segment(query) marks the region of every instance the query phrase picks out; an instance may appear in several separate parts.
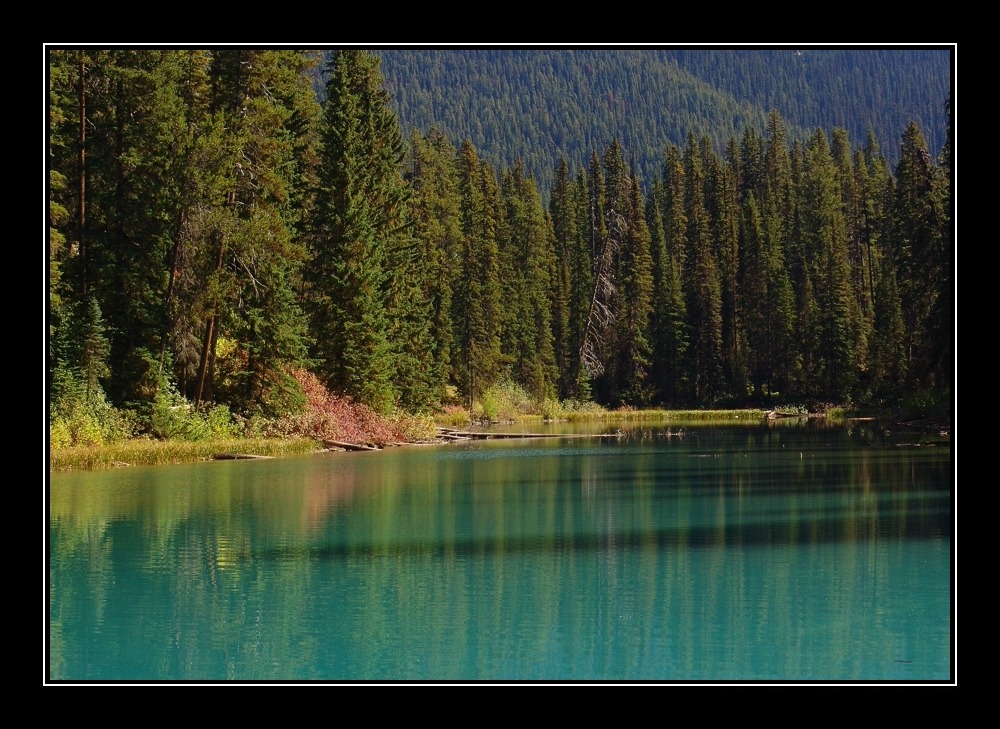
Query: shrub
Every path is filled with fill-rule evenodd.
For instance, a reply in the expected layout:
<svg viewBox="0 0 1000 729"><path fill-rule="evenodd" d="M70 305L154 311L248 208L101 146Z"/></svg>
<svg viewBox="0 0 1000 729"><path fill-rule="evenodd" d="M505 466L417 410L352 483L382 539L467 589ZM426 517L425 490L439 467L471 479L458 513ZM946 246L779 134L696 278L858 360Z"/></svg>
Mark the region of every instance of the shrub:
<svg viewBox="0 0 1000 729"><path fill-rule="evenodd" d="M74 445L95 445L117 443L134 436L138 430L138 421L134 413L116 408L108 402L102 388L92 385L88 387L77 377L66 369L54 375L53 396L49 412L49 434L51 447L62 447Z"/></svg>
<svg viewBox="0 0 1000 729"><path fill-rule="evenodd" d="M480 397L478 407L474 406L473 411L490 420L507 419L513 419L520 415L537 413L539 409L538 405L525 390L522 386L508 379L504 379L490 386Z"/></svg>
<svg viewBox="0 0 1000 729"><path fill-rule="evenodd" d="M438 423L443 426L454 427L467 425L470 420L470 413L459 405L446 405L441 413L437 414L434 419Z"/></svg>
<svg viewBox="0 0 1000 729"><path fill-rule="evenodd" d="M292 373L305 395L305 405L300 412L284 416L274 423L274 435L339 440L354 443L384 444L406 440L402 420L393 421L382 416L366 405L354 402L351 398L330 393L314 374L304 370L298 370Z"/></svg>
<svg viewBox="0 0 1000 729"><path fill-rule="evenodd" d="M231 438L239 433L239 425L234 422L228 407L224 405L215 405L203 413L196 411L191 403L177 393L171 384L164 382L160 387L154 402L151 421L151 431L154 436L161 439L194 441Z"/></svg>

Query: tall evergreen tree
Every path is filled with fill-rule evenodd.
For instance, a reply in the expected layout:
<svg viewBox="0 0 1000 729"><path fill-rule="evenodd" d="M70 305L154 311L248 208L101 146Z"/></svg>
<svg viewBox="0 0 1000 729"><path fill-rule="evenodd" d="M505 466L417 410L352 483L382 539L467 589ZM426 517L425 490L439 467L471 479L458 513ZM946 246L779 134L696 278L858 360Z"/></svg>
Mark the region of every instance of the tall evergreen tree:
<svg viewBox="0 0 1000 729"><path fill-rule="evenodd" d="M839 128L834 128L831 149L841 193L842 209L845 220L847 253L849 266L851 294L856 301L858 312L857 316L856 351L855 356L859 373L864 377L867 366L868 351L872 334L873 316L871 296L869 285L871 278L864 239L864 173L855 169L854 158L847 132Z"/></svg>
<svg viewBox="0 0 1000 729"><path fill-rule="evenodd" d="M552 289L554 305L553 331L557 366L559 373L559 396L565 398L574 394L573 375L578 366L574 360L582 326L581 313L584 309L584 300L577 277L578 232L575 193L567 162L563 157L557 167L548 209L548 217L556 259L556 271ZM589 259L585 264L589 271Z"/></svg>
<svg viewBox="0 0 1000 729"><path fill-rule="evenodd" d="M454 308L453 317L457 347L454 365L455 381L469 409L483 392L496 382L502 371L501 338L501 286L499 278L499 254L497 236L500 215L498 183L492 167L480 161L477 153L470 140L465 140L459 150L457 162L461 203L462 239L458 277L454 293Z"/></svg>
<svg viewBox="0 0 1000 729"><path fill-rule="evenodd" d="M713 152L710 170L710 185L712 200L711 211L716 241L721 291L723 374L727 390L731 396L741 399L747 394L747 351L744 305L740 276L740 221L739 194L736 183L739 166L739 155L735 140L731 140L727 150L729 159L725 165Z"/></svg>
<svg viewBox="0 0 1000 729"><path fill-rule="evenodd" d="M721 288L709 215L705 198L705 176L702 151L691 133L684 156L686 216L687 265L685 279L691 335L692 394L695 402L712 403L722 392L722 343Z"/></svg>
<svg viewBox="0 0 1000 729"><path fill-rule="evenodd" d="M455 339L452 309L454 288L457 284L459 253L462 245L461 210L455 148L437 128L432 128L426 136L417 131L413 131L410 148L411 164L408 180L412 190L410 205L415 237L423 247L422 294L428 304L430 312L430 334L434 349L432 366L437 400L444 399L444 387L452 375L452 358Z"/></svg>
<svg viewBox="0 0 1000 729"><path fill-rule="evenodd" d="M329 61L322 129L322 157L312 230L313 254L309 272L312 321L316 357L328 385L385 414L392 410L401 393L397 381L401 364L398 341L394 337L390 308L404 305L399 292L400 281L409 275L408 262L400 250L408 244L406 208L407 190L402 178L403 144L396 119L389 108L377 57L365 50L338 50Z"/></svg>
<svg viewBox="0 0 1000 729"><path fill-rule="evenodd" d="M627 229L623 246L620 281L622 294L618 319L619 336L618 345L619 394L622 400L634 405L647 405L652 397L651 369L652 363L651 328L653 308L653 262L650 250L652 242L645 215L645 204L636 178L631 176L628 194L626 221Z"/></svg>
<svg viewBox="0 0 1000 729"><path fill-rule="evenodd" d="M577 173L574 185L576 228L575 244L572 252L571 283L572 290L570 300L572 323L572 366L569 387L569 395L581 401L589 401L592 396L591 373L583 359L590 336L588 332L592 320L591 316L597 290L594 279L597 262L594 257L591 226L592 214L591 197L586 169L580 168Z"/></svg>
<svg viewBox="0 0 1000 729"><path fill-rule="evenodd" d="M213 206L198 222L197 234L203 238L200 287L206 323L201 348L196 401L226 400L245 413L279 414L293 406L299 392L289 370L303 362L306 355L306 322L297 293L306 250L299 236L314 158L312 126L319 113L305 74L310 62L303 52L229 49L214 53L210 72L212 85L211 114L222 144L209 151L218 170L208 184ZM232 346L232 355L220 361L217 344L223 336Z"/></svg>
<svg viewBox="0 0 1000 729"><path fill-rule="evenodd" d="M802 221L802 242L815 291L818 314L819 343L817 376L812 382L813 394L843 401L852 394L858 370L860 316L857 301L852 292L847 244L847 233L836 169L825 134L818 129L807 146L799 197Z"/></svg>
<svg viewBox="0 0 1000 729"><path fill-rule="evenodd" d="M743 237L741 248L743 263L743 292L746 303L746 321L750 358L750 371L754 394L759 397L785 391L787 383L785 360L793 350L790 340L792 331L794 308L792 289L779 245L765 225L755 196L751 191L744 206Z"/></svg>
<svg viewBox="0 0 1000 729"><path fill-rule="evenodd" d="M506 218L500 242L501 257L506 263L504 277L507 281L503 298L509 315L504 331L504 347L514 378L537 402L556 395L557 374L551 322L551 274L556 266L539 194L533 180L525 176L522 166L517 164L504 174L502 192Z"/></svg>
<svg viewBox="0 0 1000 729"><path fill-rule="evenodd" d="M587 174L588 205L584 224L590 244L592 267L592 284L579 352L581 373L578 379L582 389L592 386L603 391L598 393L599 398L608 399L608 383L613 381L606 371L609 358L614 351L614 330L618 292L617 275L621 233L623 228L620 215L606 210L606 187L599 157L593 152Z"/></svg>
<svg viewBox="0 0 1000 729"><path fill-rule="evenodd" d="M915 123L910 123L901 138L900 162L897 167L894 207L894 256L897 266L899 291L906 330L909 371L915 387L943 387L950 384L943 375L951 368L946 354L951 323L944 318L949 306L941 304L941 296L950 297L950 227L946 204L948 184L947 176L937 167L929 154L922 132Z"/></svg>
<svg viewBox="0 0 1000 729"><path fill-rule="evenodd" d="M608 304L613 316L614 326L608 327L604 335L605 347L602 376L596 383L599 400L617 404L621 399L625 385L626 373L623 369L627 364L629 357L625 352L630 346L629 342L635 335L635 321L627 321L630 296L633 292L626 290L625 279L632 219L630 212L630 177L620 140L616 139L605 150L602 160L604 189L603 200L605 236L612 247L607 275L615 286L608 299Z"/></svg>
<svg viewBox="0 0 1000 729"><path fill-rule="evenodd" d="M662 181L655 184L647 204L647 217L651 238L651 249L653 264L653 343L652 373L654 390L662 402L676 406L685 391L686 370L685 366L688 344L686 307L681 279L681 269L677 251L683 248L686 224L683 209L683 169L679 158L675 156L668 164L670 169ZM664 210L669 211L670 226L664 222ZM673 229L673 240L667 230Z"/></svg>

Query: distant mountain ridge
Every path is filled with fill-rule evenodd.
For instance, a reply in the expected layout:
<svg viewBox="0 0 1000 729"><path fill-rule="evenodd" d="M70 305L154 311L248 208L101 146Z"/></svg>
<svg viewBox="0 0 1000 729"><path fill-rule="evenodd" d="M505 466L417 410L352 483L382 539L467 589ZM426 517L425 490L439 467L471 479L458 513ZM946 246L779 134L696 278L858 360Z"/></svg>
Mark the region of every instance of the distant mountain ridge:
<svg viewBox="0 0 1000 729"><path fill-rule="evenodd" d="M435 125L457 145L466 138L494 165L510 166L518 157L546 190L558 158L565 156L573 168L584 165L592 152L602 152L614 138L620 139L644 182L657 173L666 144L684 145L688 134L708 135L720 151L750 125L763 132L768 111L775 108L785 120L790 138L803 140L818 127L829 133L837 126L846 130L854 146L864 144L869 128L892 163L896 160L900 136L909 121L916 121L935 153L944 144L953 50L945 46L921 48L845 49L578 49L377 49L387 89L405 137L414 128L425 132Z"/></svg>

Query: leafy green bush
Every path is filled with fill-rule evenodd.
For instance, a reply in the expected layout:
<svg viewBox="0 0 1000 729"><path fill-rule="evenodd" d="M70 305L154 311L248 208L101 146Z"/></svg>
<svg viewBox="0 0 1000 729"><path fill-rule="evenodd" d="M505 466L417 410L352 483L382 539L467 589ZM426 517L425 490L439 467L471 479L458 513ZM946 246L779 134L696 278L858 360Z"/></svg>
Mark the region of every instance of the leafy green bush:
<svg viewBox="0 0 1000 729"><path fill-rule="evenodd" d="M389 418L391 422L401 435L401 441L408 442L430 440L436 435L436 425L433 417L428 414L417 414L413 415L398 413Z"/></svg>
<svg viewBox="0 0 1000 729"><path fill-rule="evenodd" d="M493 421L498 419L500 408L499 392L495 389L491 387L480 397L480 407L483 418Z"/></svg>
<svg viewBox="0 0 1000 729"><path fill-rule="evenodd" d="M51 447L65 447L75 445L99 445L121 442L134 436L138 430L138 421L135 415L129 411L117 409L108 402L103 390L97 383L87 383L69 368L58 368L54 374L52 393L49 409L49 435Z"/></svg>
<svg viewBox="0 0 1000 729"><path fill-rule="evenodd" d="M540 407L521 385L508 379L504 379L492 385L481 395L477 404L473 409L473 415L478 414L490 420L507 419L512 419L525 414L534 414L538 412Z"/></svg>
<svg viewBox="0 0 1000 729"><path fill-rule="evenodd" d="M469 412L459 405L455 404L444 405L443 411L434 416L435 422L443 426L450 427L457 427L469 425L470 417Z"/></svg>
<svg viewBox="0 0 1000 729"><path fill-rule="evenodd" d="M950 414L951 406L951 396L948 388L940 391L923 389L906 397L902 406L902 417L910 419L919 419Z"/></svg>
<svg viewBox="0 0 1000 729"><path fill-rule="evenodd" d="M152 433L156 438L195 441L236 437L240 427L234 422L228 407L224 405L217 405L204 412L199 412L168 383L163 383L158 392L153 406L151 426Z"/></svg>

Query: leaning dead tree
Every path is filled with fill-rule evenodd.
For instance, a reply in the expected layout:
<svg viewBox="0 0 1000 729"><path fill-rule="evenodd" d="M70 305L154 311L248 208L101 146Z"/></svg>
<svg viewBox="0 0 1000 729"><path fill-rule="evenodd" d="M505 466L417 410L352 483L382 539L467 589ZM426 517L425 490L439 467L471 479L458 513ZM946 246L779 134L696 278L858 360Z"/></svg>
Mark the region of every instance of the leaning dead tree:
<svg viewBox="0 0 1000 729"><path fill-rule="evenodd" d="M625 232L626 224L623 216L610 209L607 214L607 234L599 252L594 261L594 284L591 300L579 350L579 366L591 378L601 375L604 371L604 365L608 336L615 323L615 298L617 294L616 273L616 266L621 240Z"/></svg>

